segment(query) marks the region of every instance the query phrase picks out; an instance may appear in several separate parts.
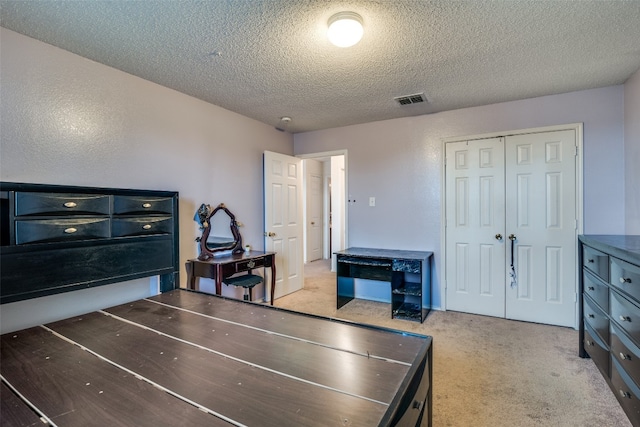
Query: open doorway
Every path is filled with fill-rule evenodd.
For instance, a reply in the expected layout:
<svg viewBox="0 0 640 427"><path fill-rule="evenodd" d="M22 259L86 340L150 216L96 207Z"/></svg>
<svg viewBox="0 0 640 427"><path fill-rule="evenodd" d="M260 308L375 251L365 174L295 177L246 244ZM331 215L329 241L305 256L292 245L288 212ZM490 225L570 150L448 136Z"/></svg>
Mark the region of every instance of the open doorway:
<svg viewBox="0 0 640 427"><path fill-rule="evenodd" d="M335 258L332 254L347 247L347 205L346 201L347 187L346 179L347 157L346 150L333 152L317 153L298 156L303 159L304 181L303 187L304 201L304 250L305 276L329 269L335 272Z"/></svg>

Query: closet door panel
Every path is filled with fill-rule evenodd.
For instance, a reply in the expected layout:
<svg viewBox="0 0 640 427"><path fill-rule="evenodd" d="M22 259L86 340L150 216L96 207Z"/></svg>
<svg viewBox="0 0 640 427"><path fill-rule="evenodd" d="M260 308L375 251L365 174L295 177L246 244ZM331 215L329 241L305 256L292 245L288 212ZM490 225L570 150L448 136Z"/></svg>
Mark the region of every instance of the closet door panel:
<svg viewBox="0 0 640 427"><path fill-rule="evenodd" d="M447 259L446 265L447 299L447 309L479 314L504 317L505 265L504 238L498 239L496 235L504 236L504 156L503 141L500 137L482 140L466 141L446 144L446 177L447 195L446 208L447 214L446 243Z"/></svg>
<svg viewBox="0 0 640 427"><path fill-rule="evenodd" d="M516 281L506 292L506 318L574 327L576 316L576 210L576 138L573 130L511 136L506 138L505 146L506 216L506 233L515 235L515 260Z"/></svg>

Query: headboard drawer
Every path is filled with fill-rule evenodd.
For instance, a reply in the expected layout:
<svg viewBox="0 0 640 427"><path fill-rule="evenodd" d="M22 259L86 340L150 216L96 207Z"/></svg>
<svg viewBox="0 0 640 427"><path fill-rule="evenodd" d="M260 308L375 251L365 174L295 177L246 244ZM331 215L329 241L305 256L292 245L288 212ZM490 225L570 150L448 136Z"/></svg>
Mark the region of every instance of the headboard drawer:
<svg viewBox="0 0 640 427"><path fill-rule="evenodd" d="M77 219L16 220L15 222L16 230L16 245L40 242L49 242L93 239L106 238L110 238L110 222L109 218L80 218Z"/></svg>
<svg viewBox="0 0 640 427"><path fill-rule="evenodd" d="M152 214L173 214L173 202L172 198L143 197L137 196L114 196L114 208L113 213L116 215L124 215L141 214L145 215Z"/></svg>
<svg viewBox="0 0 640 427"><path fill-rule="evenodd" d="M15 192L15 216L36 215L59 215L82 214L96 214L109 215L110 211L110 199L108 195L60 193Z"/></svg>

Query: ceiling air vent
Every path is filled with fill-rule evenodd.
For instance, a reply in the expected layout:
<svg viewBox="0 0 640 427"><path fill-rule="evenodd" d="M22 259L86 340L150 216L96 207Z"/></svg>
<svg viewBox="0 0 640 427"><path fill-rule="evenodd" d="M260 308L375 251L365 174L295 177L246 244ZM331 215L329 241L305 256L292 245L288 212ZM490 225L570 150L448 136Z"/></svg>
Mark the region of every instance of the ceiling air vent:
<svg viewBox="0 0 640 427"><path fill-rule="evenodd" d="M395 97L394 100L398 102L401 106L421 103L428 102L424 94L425 93L417 93L419 94L414 94L405 96Z"/></svg>

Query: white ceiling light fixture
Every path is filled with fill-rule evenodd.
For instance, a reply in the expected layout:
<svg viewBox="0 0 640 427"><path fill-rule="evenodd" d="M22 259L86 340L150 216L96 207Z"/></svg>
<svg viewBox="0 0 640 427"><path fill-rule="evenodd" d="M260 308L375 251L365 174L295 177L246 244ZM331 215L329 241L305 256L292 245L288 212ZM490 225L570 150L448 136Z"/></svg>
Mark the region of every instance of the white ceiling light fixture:
<svg viewBox="0 0 640 427"><path fill-rule="evenodd" d="M328 30L327 35L331 43L339 47L349 47L355 45L361 40L364 31L362 17L356 13L352 12L341 12L332 16L328 22Z"/></svg>

